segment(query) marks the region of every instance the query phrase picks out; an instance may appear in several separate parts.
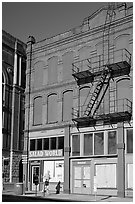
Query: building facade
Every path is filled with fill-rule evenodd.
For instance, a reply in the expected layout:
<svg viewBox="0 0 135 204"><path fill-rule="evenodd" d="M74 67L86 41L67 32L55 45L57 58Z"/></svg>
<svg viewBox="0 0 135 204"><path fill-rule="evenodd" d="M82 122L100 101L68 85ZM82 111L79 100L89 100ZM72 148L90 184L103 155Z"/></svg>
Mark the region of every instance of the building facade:
<svg viewBox="0 0 135 204"><path fill-rule="evenodd" d="M39 177L39 182L38 189L42 191L46 173L50 173L50 189L55 190L56 182L61 181L62 185L62 190L67 193L90 194L109 194L121 196L132 194L133 188L133 134L132 113L133 63L132 65L133 27L133 10L132 3L117 4L117 3L100 9L85 19L81 25L69 31L36 43L34 37L29 37L27 49L26 97L25 110L25 129L24 152L25 156L24 173L26 176L24 180L27 188L34 190L33 176L35 172Z"/></svg>
<svg viewBox="0 0 135 204"><path fill-rule="evenodd" d="M3 182L4 184L9 183L23 182L23 172L22 157L23 149L24 141L23 143L24 133L24 98L25 82L26 60L26 55L25 53L26 49L26 45L22 42L3 30L2 33L2 162Z"/></svg>

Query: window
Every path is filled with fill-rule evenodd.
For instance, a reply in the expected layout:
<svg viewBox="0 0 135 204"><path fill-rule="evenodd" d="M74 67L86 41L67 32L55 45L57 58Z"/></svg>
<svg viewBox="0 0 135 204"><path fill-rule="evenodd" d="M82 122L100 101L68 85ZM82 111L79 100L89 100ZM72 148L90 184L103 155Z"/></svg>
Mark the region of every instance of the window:
<svg viewBox="0 0 135 204"><path fill-rule="evenodd" d="M37 150L42 150L42 139L37 139Z"/></svg>
<svg viewBox="0 0 135 204"><path fill-rule="evenodd" d="M81 155L80 154L80 135L73 135L72 138L72 155L75 156Z"/></svg>
<svg viewBox="0 0 135 204"><path fill-rule="evenodd" d="M111 131L109 132L108 133L108 154L116 154L116 131Z"/></svg>
<svg viewBox="0 0 135 204"><path fill-rule="evenodd" d="M63 121L66 121L71 120L72 116L72 112L73 102L73 91L66 91L63 95Z"/></svg>
<svg viewBox="0 0 135 204"><path fill-rule="evenodd" d="M94 136L94 154L97 155L103 155L104 153L104 133L102 132L98 133L95 133Z"/></svg>
<svg viewBox="0 0 135 204"><path fill-rule="evenodd" d="M93 153L93 134L84 134L84 155L92 155Z"/></svg>
<svg viewBox="0 0 135 204"><path fill-rule="evenodd" d="M49 150L49 138L44 138L44 142L43 149L45 150Z"/></svg>
<svg viewBox="0 0 135 204"><path fill-rule="evenodd" d="M127 132L127 153L133 153L133 129L128 129Z"/></svg>
<svg viewBox="0 0 135 204"><path fill-rule="evenodd" d="M35 89L40 88L41 88L43 84L43 68L45 67L45 63L42 61L38 62L34 65L34 71L35 69L34 74L34 88L37 88Z"/></svg>
<svg viewBox="0 0 135 204"><path fill-rule="evenodd" d="M52 94L48 96L48 123L52 123L57 122L57 95L56 94Z"/></svg>
<svg viewBox="0 0 135 204"><path fill-rule="evenodd" d="M42 123L42 97L38 97L34 99L34 116L33 114L34 118L34 125L41 125Z"/></svg>
<svg viewBox="0 0 135 204"><path fill-rule="evenodd" d="M48 83L51 84L58 82L57 81L57 67L58 61L57 57L53 57L49 59L48 62Z"/></svg>
<svg viewBox="0 0 135 204"><path fill-rule="evenodd" d="M84 112L85 111L87 106L89 102L90 96L90 87L84 87L80 89L80 107L81 105L80 110L80 116L82 116Z"/></svg>
<svg viewBox="0 0 135 204"><path fill-rule="evenodd" d="M35 146L36 143L36 140L35 139L31 139L30 142L30 151L34 151L35 149L36 144Z"/></svg>
<svg viewBox="0 0 135 204"><path fill-rule="evenodd" d="M56 149L56 137L52 137L51 139L50 137L50 148L51 150Z"/></svg>
<svg viewBox="0 0 135 204"><path fill-rule="evenodd" d="M72 51L67 53L66 53L62 56L63 64L63 81L66 80L72 79L72 70L73 56L73 52Z"/></svg>
<svg viewBox="0 0 135 204"><path fill-rule="evenodd" d="M58 137L58 149L64 149L64 137Z"/></svg>
<svg viewBox="0 0 135 204"><path fill-rule="evenodd" d="M116 188L116 164L97 164L96 167L96 177L97 187L100 188Z"/></svg>

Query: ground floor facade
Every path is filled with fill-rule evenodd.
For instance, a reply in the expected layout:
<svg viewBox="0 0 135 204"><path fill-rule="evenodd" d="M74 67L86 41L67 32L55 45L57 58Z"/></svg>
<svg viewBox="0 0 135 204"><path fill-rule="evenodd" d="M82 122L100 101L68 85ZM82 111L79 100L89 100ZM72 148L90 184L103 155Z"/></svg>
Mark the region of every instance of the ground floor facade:
<svg viewBox="0 0 135 204"><path fill-rule="evenodd" d="M22 152L18 151L13 151L11 155L11 152L7 150L2 150L2 170L3 176L2 174L3 184L8 185L10 182L10 176L12 179L12 183L16 183L23 182L23 171L22 156ZM11 166L11 162L12 164L12 169Z"/></svg>
<svg viewBox="0 0 135 204"><path fill-rule="evenodd" d="M95 128L91 127L77 129L76 127L68 126L60 128L42 131L34 131L30 133L29 169L28 178L29 184L29 190L35 190L36 188L33 178L35 173L39 176L39 183L37 187L39 191L43 191L46 172L50 174L50 182L49 186L50 190L55 191L56 184L60 181L61 183L61 190L67 193L84 194L93 194L118 195L122 196L124 191L125 195L133 195L133 129L132 124L125 124L115 124L112 126L99 126Z"/></svg>

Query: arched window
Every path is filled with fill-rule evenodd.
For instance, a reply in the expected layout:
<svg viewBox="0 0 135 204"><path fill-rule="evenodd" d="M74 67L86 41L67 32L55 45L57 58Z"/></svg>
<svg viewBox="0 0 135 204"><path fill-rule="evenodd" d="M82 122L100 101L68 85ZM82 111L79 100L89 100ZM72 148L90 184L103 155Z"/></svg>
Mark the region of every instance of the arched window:
<svg viewBox="0 0 135 204"><path fill-rule="evenodd" d="M41 88L43 84L43 69L45 65L45 63L41 61L39 62L37 62L34 67L34 71L35 69L34 74L34 88Z"/></svg>
<svg viewBox="0 0 135 204"><path fill-rule="evenodd" d="M34 125L41 125L42 123L42 98L40 95L38 98L37 96L34 100L34 106L33 117L33 121Z"/></svg>
<svg viewBox="0 0 135 204"><path fill-rule="evenodd" d="M86 109L87 105L89 102L91 93L90 92L90 87L86 86L88 87L84 87L80 89L80 109L81 117L83 113Z"/></svg>
<svg viewBox="0 0 135 204"><path fill-rule="evenodd" d="M50 84L58 82L57 81L57 72L58 58L57 57L53 57L49 59L48 62L48 83Z"/></svg>
<svg viewBox="0 0 135 204"><path fill-rule="evenodd" d="M87 65L89 64L87 60L84 59L86 59L90 58L90 54L91 48L90 46L85 46L81 48L80 47L79 54L80 61L83 60L84 60L83 62L81 70L88 70L89 68Z"/></svg>
<svg viewBox="0 0 135 204"><path fill-rule="evenodd" d="M73 56L73 52L72 51L67 53L66 53L62 56L63 60L63 81L66 80L72 79L72 70Z"/></svg>
<svg viewBox="0 0 135 204"><path fill-rule="evenodd" d="M127 78L126 78L119 80L117 83L117 102L119 110L120 112L120 109L124 110L122 109L123 107L121 106L125 105L122 103L126 103L127 102L122 100L125 99L127 99L131 101L132 101L132 90L130 86L130 80Z"/></svg>
<svg viewBox="0 0 135 204"><path fill-rule="evenodd" d="M63 121L67 121L71 120L72 116L72 112L73 102L73 91L67 91L63 93Z"/></svg>
<svg viewBox="0 0 135 204"><path fill-rule="evenodd" d="M52 94L48 96L48 101L47 99L48 105L48 110L47 114L48 118L48 123L52 123L57 122L57 94Z"/></svg>
<svg viewBox="0 0 135 204"><path fill-rule="evenodd" d="M115 42L116 50L123 49L125 49L125 47L128 51L129 49L129 39L130 35L128 34L123 34L121 35L120 35L115 38Z"/></svg>

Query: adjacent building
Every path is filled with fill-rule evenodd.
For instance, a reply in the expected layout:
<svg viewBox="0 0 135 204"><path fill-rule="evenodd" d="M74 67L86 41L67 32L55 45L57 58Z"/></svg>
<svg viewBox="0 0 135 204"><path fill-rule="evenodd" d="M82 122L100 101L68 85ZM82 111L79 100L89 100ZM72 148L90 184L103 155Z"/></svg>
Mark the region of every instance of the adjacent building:
<svg viewBox="0 0 135 204"><path fill-rule="evenodd" d="M114 3L98 10L90 16L86 17L81 25L64 33L36 42L32 36L29 37L27 45L27 57L25 111L24 155L24 181L28 189L34 190L33 175L36 173L39 177L39 181L38 190L42 190L46 174L50 173L50 189L55 190L56 182L61 181L62 185L62 190L67 193L90 194L108 194L121 196L132 195L133 191L133 127L132 112L133 64L132 60L133 44L133 7L132 3Z"/></svg>
<svg viewBox="0 0 135 204"><path fill-rule="evenodd" d="M4 184L22 182L23 180L23 170L22 157L24 141L23 142L24 134L24 106L25 98L24 94L25 88L25 82L26 60L26 55L25 53L26 49L26 45L22 42L5 31L3 29L2 34L2 162L3 182Z"/></svg>

